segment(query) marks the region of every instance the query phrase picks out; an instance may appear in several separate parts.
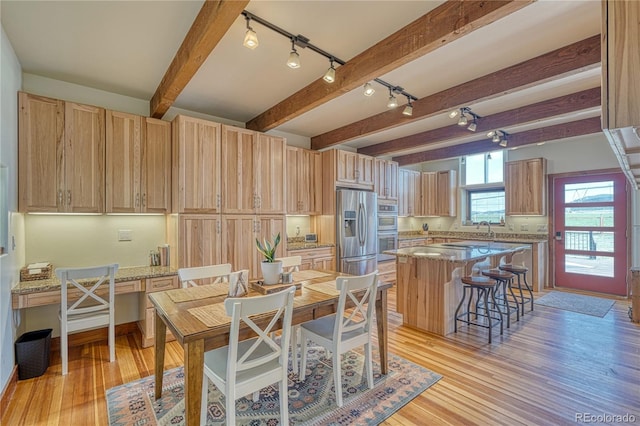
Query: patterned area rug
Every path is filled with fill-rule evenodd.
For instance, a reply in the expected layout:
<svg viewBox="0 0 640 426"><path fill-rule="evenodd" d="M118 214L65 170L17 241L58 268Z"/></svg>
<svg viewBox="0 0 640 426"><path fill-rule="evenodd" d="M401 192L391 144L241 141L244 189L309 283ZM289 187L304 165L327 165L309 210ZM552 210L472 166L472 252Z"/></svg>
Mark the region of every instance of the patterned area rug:
<svg viewBox="0 0 640 426"><path fill-rule="evenodd" d="M342 361L343 378L342 382L344 406L337 408L333 386L331 359L326 359L325 349L319 347L309 348L307 363L308 374L304 382L297 382L297 374L290 373L288 389L289 395L289 417L291 425L377 425L443 377L396 355L389 354L389 375L381 376L378 364L374 360L374 389L368 389L362 374L364 358L360 353L352 352L345 354ZM164 372L163 395L159 402L154 399L154 377L152 376L109 389L106 394L110 425L184 425L184 376L183 367ZM238 425L276 425L280 422L278 385L260 390L260 401L255 403L250 399L240 398L236 403L236 419ZM208 404L208 425L225 425L224 397L210 382ZM374 351L374 359L379 359Z"/></svg>
<svg viewBox="0 0 640 426"><path fill-rule="evenodd" d="M566 292L553 291L535 300L534 304L537 304L564 310L600 317L604 317L614 304L614 300L595 297Z"/></svg>

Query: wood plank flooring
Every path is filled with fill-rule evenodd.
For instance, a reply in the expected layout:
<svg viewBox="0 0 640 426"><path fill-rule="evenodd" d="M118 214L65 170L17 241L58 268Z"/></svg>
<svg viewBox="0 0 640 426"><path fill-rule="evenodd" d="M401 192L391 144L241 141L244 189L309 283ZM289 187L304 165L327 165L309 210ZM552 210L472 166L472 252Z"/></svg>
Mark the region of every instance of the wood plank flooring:
<svg viewBox="0 0 640 426"><path fill-rule="evenodd" d="M628 320L628 300L618 300L604 319L536 305L534 312L529 312L500 336L495 333L492 345L486 344L486 329L464 329L445 338L402 327L402 317L395 313L395 290L391 290L389 296L390 351L443 375L443 379L408 404L382 424L387 425L575 425L577 415L635 415L631 424L640 424L640 325ZM139 348L140 335L135 334L117 337L117 361L109 364L107 342L86 344L70 349L69 375L62 378L59 353L53 352L50 369L43 376L18 382L16 390L0 422L4 425L106 425L108 421L106 409L105 391L111 387L153 374L153 348ZM167 344L166 364L171 368L182 364L183 349L174 341Z"/></svg>

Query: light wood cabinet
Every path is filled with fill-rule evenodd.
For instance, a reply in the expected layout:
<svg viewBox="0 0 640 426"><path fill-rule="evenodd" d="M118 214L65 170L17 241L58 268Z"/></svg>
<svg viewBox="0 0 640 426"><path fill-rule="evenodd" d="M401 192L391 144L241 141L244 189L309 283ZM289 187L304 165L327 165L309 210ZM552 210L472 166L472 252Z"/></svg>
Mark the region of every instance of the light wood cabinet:
<svg viewBox="0 0 640 426"><path fill-rule="evenodd" d="M170 212L171 164L171 123L164 121L113 111L106 111L106 211L121 213L166 213Z"/></svg>
<svg viewBox="0 0 640 426"><path fill-rule="evenodd" d="M368 189L373 189L374 183L374 158L369 156L364 155L353 152L341 150L337 150L337 176L336 183L342 184L353 185Z"/></svg>
<svg viewBox="0 0 640 426"><path fill-rule="evenodd" d="M179 215L178 224L178 235L176 239L179 248L178 261L179 268L211 265L225 263L221 261L224 256L222 255L223 249L221 241L222 225L220 215ZM233 244L233 240L229 243Z"/></svg>
<svg viewBox="0 0 640 426"><path fill-rule="evenodd" d="M287 155L286 164L286 192L287 214L297 214L320 215L322 210L322 156L320 152L305 149L291 146L286 146Z"/></svg>
<svg viewBox="0 0 640 426"><path fill-rule="evenodd" d="M389 261L378 262L378 279L383 282L388 283L396 283L396 260L387 260Z"/></svg>
<svg viewBox="0 0 640 426"><path fill-rule="evenodd" d="M284 164L286 143L283 138L271 136L232 126L222 125L222 154L221 167L223 179L222 192L222 209L224 213L246 214L251 213L276 213L285 214L285 201Z"/></svg>
<svg viewBox="0 0 640 426"><path fill-rule="evenodd" d="M51 212L102 213L105 209L105 110L97 107L52 99L20 92L19 97L19 210L23 212Z"/></svg>
<svg viewBox="0 0 640 426"><path fill-rule="evenodd" d="M438 201L437 192L437 172L423 172L421 175L422 214L426 216L438 216L437 205Z"/></svg>
<svg viewBox="0 0 640 426"><path fill-rule="evenodd" d="M455 170L449 170L447 171L441 171L437 172L436 185L436 216L448 216L455 217L457 212L457 174Z"/></svg>
<svg viewBox="0 0 640 426"><path fill-rule="evenodd" d="M506 215L546 215L546 159L542 158L535 158L524 160L505 162L505 211Z"/></svg>
<svg viewBox="0 0 640 426"><path fill-rule="evenodd" d="M287 252L287 256L301 256L302 260L300 267L300 270L316 269L335 270L335 247L320 247L318 248L314 248L298 250L290 250Z"/></svg>
<svg viewBox="0 0 640 426"><path fill-rule="evenodd" d="M390 160L374 159L375 186L375 190L378 195L378 199L394 201L398 201L398 163Z"/></svg>
<svg viewBox="0 0 640 426"><path fill-rule="evenodd" d="M421 172L404 169L399 169L399 192L398 215L401 216L422 216L421 180Z"/></svg>
<svg viewBox="0 0 640 426"><path fill-rule="evenodd" d="M407 239L399 240L398 243L398 248L406 248L411 247L424 246L432 243L432 239L430 238L413 238L411 239Z"/></svg>
<svg viewBox="0 0 640 426"><path fill-rule="evenodd" d="M172 211L178 213L219 213L221 201L220 188L220 124L204 120L178 115L172 122L173 135L172 166Z"/></svg>
<svg viewBox="0 0 640 426"><path fill-rule="evenodd" d="M250 278L255 279L261 278L260 264L263 258L256 248L255 241L257 237L261 242L265 239L272 240L279 232L282 239L286 239L285 226L285 219L283 215L222 215L222 263L231 263L233 270L248 269ZM276 251L276 257L282 257L284 252L284 245L282 241Z"/></svg>
<svg viewBox="0 0 640 426"><path fill-rule="evenodd" d="M152 346L155 342L155 309L148 298L148 294L159 291L164 291L180 287L177 275L168 276L145 279L145 289L144 293L140 299L139 307L141 320L137 323L141 333L141 346L144 348ZM166 341L176 340L168 329L167 332Z"/></svg>

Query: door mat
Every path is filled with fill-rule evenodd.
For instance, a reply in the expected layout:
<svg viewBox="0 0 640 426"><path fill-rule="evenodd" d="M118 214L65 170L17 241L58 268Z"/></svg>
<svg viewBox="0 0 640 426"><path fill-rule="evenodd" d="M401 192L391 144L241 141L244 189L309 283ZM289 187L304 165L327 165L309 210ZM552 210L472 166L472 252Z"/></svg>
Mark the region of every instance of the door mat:
<svg viewBox="0 0 640 426"><path fill-rule="evenodd" d="M535 304L541 305L598 317L604 317L615 303L615 300L601 298L566 292L553 291L535 300Z"/></svg>
<svg viewBox="0 0 640 426"><path fill-rule="evenodd" d="M342 360L342 370L343 408L336 407L331 359L327 359L325 351L322 347L309 347L306 380L299 383L297 374L290 372L288 388L289 396L289 419L291 425L377 425L443 377L394 354L389 354L389 373L381 376L379 365L374 361L374 388L369 390L363 376L364 358L362 354L352 351L345 354ZM154 377L150 376L109 389L106 393L109 422L110 426L123 425L184 425L184 372L181 366L164 373L162 396L157 402L154 397ZM256 403L249 399L241 398L236 401L236 420L238 425L274 425L280 422L278 385L276 384L260 390L260 400ZM225 425L225 397L209 382L208 411L208 425ZM378 359L374 350L374 360Z"/></svg>

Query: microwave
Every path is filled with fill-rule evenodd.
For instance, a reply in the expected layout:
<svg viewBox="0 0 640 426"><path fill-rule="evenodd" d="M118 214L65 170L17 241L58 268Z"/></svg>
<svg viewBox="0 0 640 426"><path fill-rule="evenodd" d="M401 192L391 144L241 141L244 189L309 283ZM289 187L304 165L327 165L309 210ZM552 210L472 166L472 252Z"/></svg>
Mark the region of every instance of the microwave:
<svg viewBox="0 0 640 426"><path fill-rule="evenodd" d="M378 225L378 231L397 231L398 223L397 225L398 217L393 215L385 215L379 214L377 219Z"/></svg>

